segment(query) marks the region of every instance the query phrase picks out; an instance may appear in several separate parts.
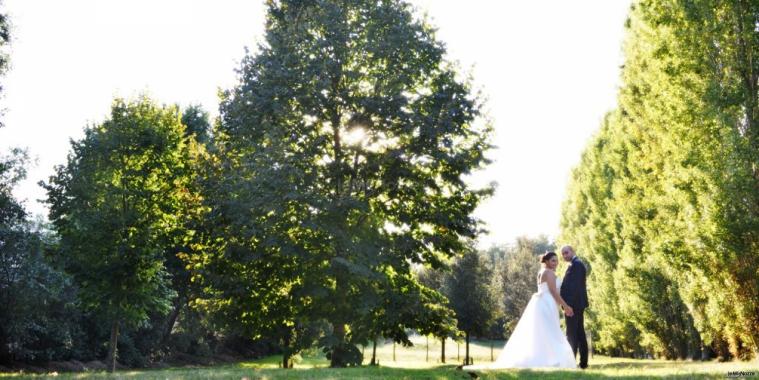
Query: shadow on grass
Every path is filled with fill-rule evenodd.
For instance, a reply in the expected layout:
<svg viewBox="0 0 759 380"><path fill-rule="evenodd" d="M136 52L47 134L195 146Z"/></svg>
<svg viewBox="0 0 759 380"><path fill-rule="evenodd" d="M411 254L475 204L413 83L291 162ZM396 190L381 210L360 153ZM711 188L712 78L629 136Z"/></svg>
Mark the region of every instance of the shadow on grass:
<svg viewBox="0 0 759 380"><path fill-rule="evenodd" d="M374 379L378 378L387 379L471 379L475 378L482 379L557 379L624 379L628 380L645 379L656 379L664 377L670 379L703 379L726 378L727 372L716 371L712 372L670 373L659 373L646 371L617 373L609 368L602 368L583 370L512 370L477 372L459 370L452 366L427 369L417 369L382 367L368 367L341 369L331 369L327 368L283 370L279 369L258 370L250 374L249 379Z"/></svg>
<svg viewBox="0 0 759 380"><path fill-rule="evenodd" d="M510 370L477 372L478 379L545 379L549 380L570 379L624 379L628 380L665 378L670 379L706 379L723 378L727 377L727 372L721 373L681 373L677 374L671 373L667 374L645 373L604 373L600 368L597 370L558 370L554 371L524 370Z"/></svg>
<svg viewBox="0 0 759 380"><path fill-rule="evenodd" d="M341 369L325 368L329 364L324 358L307 356L293 369L282 369L278 367L281 357L272 356L252 361L208 367L179 367L160 369L120 371L114 374L108 374L103 372L61 373L54 376L42 375L10 374L10 379L80 379L84 380L97 379L152 379L159 380L232 379L240 380L299 379L424 379L436 380L450 379L467 380L476 376L481 379L649 379L665 377L672 379L699 379L726 378L729 371L746 371L746 366L717 363L685 362L664 362L652 360L632 360L610 361L603 359L596 363L591 363L591 368L587 370L512 370L466 371L456 369L456 364L441 365L430 367L412 367L368 366ZM0 380L7 377L0 374Z"/></svg>
<svg viewBox="0 0 759 380"><path fill-rule="evenodd" d="M644 369L651 369L672 368L674 364L670 363L665 363L655 362L626 362L608 363L593 365L592 368L595 369Z"/></svg>

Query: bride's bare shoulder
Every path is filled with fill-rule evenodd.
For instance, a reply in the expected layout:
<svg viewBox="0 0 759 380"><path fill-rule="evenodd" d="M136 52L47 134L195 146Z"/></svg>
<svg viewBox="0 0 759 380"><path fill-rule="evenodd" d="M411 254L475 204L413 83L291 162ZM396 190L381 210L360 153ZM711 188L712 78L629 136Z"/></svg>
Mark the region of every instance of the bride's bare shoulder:
<svg viewBox="0 0 759 380"><path fill-rule="evenodd" d="M556 278L556 277L555 273L551 270L542 270L541 277L542 280L551 280Z"/></svg>

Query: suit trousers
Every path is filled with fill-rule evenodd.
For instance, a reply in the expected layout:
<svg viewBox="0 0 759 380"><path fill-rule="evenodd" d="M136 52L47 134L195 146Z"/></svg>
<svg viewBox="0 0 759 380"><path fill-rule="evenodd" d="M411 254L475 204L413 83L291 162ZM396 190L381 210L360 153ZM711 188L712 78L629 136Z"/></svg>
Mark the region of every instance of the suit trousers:
<svg viewBox="0 0 759 380"><path fill-rule="evenodd" d="M577 310L572 317L565 316L567 339L576 357L579 348L580 354L580 368L586 368L588 363L588 347L586 335L584 327L584 310Z"/></svg>

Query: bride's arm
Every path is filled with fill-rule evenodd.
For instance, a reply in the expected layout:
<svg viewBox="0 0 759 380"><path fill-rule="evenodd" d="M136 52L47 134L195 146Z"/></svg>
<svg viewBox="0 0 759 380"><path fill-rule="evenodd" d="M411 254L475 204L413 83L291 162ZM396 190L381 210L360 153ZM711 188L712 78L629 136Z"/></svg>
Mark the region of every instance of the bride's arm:
<svg viewBox="0 0 759 380"><path fill-rule="evenodd" d="M564 301L556 287L556 276L552 271L546 270L542 276L542 281L546 282L548 287L551 294L558 304L562 306L566 314L571 317L573 315L573 311L571 307Z"/></svg>

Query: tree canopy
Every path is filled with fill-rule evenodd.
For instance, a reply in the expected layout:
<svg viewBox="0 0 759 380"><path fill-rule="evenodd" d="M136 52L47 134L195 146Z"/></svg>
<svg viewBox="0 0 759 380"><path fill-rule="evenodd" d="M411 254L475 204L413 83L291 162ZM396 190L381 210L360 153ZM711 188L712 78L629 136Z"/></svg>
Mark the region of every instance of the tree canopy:
<svg viewBox="0 0 759 380"><path fill-rule="evenodd" d="M195 140L187 139L178 107L159 107L146 97L133 102L118 99L114 101L109 119L85 130L85 138L73 142L67 165L57 167L56 173L45 186L50 206L50 218L60 238L60 252L67 272L71 274L79 286L79 296L85 307L103 314L111 324L110 354L111 370L115 368L116 344L121 325L139 325L147 321L151 311L168 312L171 299L177 294L170 285L170 277L165 264L167 252L182 244L189 231L184 230L185 220L191 213L191 205L198 205L198 195L190 191L193 180L193 162L200 154Z"/></svg>
<svg viewBox="0 0 759 380"><path fill-rule="evenodd" d="M481 114L481 103L469 85L443 57L445 50L428 24L414 16L409 4L396 0L370 1L269 1L264 44L243 59L238 85L223 94L220 120L214 133L218 151L217 176L207 196L212 215L218 216L215 253L195 259L199 276L216 296L200 301L210 308L224 309L254 335L311 319L329 321L332 331L321 340L334 366L356 365L354 337L367 335L352 328L354 322L377 310L387 297L404 292L394 287L414 279L408 276L412 263L438 266L464 249L467 240L476 237L480 229L472 212L491 189L471 189L463 177L486 164L490 127Z"/></svg>

